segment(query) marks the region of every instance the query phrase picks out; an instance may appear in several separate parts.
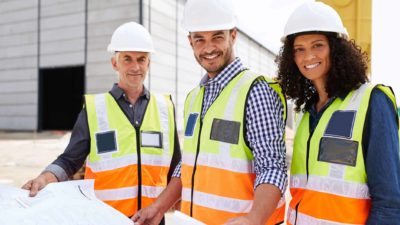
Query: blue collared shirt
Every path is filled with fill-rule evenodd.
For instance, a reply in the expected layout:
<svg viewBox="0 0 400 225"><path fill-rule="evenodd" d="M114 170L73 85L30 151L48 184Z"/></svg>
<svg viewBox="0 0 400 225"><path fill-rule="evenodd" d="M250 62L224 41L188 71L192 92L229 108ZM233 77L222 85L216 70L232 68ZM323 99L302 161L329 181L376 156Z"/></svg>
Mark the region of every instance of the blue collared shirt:
<svg viewBox="0 0 400 225"><path fill-rule="evenodd" d="M389 225L400 224L400 166L399 143L398 129L396 112L391 101L383 92L378 89L374 89L371 95L370 105L368 111L363 136L363 143L364 157L368 183L372 204L368 220L366 225ZM324 111L332 101L330 101L317 113L314 106L307 111L310 113L310 131L315 128Z"/></svg>
<svg viewBox="0 0 400 225"><path fill-rule="evenodd" d="M277 93L269 86L267 82L261 81L256 83L251 87L246 104L245 111L246 118L245 122L246 128L246 133L245 138L254 155L254 164L256 176L256 180L254 184L254 189L260 184L268 183L277 186L284 194L287 183L286 149L285 148L284 138L285 124L283 120L283 105ZM238 57L233 62L226 67L215 77L210 80L207 73L200 82L200 86L204 86L205 89L201 119L212 104L226 85L238 74L245 69L245 68ZM180 177L180 163L172 176Z"/></svg>

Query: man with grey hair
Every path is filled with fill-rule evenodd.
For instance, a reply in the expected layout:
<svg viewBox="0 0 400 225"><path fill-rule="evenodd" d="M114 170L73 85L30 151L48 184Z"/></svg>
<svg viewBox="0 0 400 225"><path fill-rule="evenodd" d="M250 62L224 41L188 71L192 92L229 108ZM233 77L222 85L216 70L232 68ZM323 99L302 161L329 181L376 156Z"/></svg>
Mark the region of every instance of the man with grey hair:
<svg viewBox="0 0 400 225"><path fill-rule="evenodd" d="M125 215L130 217L143 207L149 206L166 186L174 169L180 158L180 151L175 122L174 107L170 95L160 95L151 93L145 88L143 83L149 70L150 60L150 55L154 50L151 36L143 26L134 22L128 22L118 27L114 32L107 50L114 53L111 63L119 78L118 83L113 85L112 89L106 93L85 96L85 106L80 113L71 135L71 139L65 151L36 178L27 182L22 188L30 190L30 196L34 196L49 183L54 182L66 181L86 162L85 179L95 179L94 185L96 196Z"/></svg>

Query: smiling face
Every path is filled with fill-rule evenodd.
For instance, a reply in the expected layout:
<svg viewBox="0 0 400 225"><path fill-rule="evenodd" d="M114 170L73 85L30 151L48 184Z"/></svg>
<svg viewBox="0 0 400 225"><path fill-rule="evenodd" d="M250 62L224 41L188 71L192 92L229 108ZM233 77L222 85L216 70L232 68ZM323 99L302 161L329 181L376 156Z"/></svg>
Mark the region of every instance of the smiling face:
<svg viewBox="0 0 400 225"><path fill-rule="evenodd" d="M319 34L306 34L304 35L300 35L295 38L293 46L294 50L294 60L301 73L308 79L312 82L314 86L325 87L329 70L331 66L330 53L329 40L325 35Z"/></svg>
<svg viewBox="0 0 400 225"><path fill-rule="evenodd" d="M119 52L111 59L114 70L118 73L119 79L118 86L124 90L136 89L140 89L143 87L143 83L149 68L150 58L150 54L146 52Z"/></svg>
<svg viewBox="0 0 400 225"><path fill-rule="evenodd" d="M237 31L234 29L232 30L211 31L201 32L191 32L188 37L191 45L194 52L194 55L197 61L207 72L209 77L212 78L216 76L219 73L228 65L233 61L235 57L233 51L233 46L236 40Z"/></svg>

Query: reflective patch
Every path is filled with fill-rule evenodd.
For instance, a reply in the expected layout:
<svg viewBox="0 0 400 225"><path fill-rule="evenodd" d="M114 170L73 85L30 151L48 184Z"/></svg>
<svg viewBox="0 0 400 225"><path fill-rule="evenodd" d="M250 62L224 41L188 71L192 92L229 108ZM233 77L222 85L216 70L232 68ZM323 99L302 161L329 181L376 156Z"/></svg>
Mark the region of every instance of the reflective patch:
<svg viewBox="0 0 400 225"><path fill-rule="evenodd" d="M188 119L186 123L185 134L183 134L187 137L192 137L194 133L194 131L199 113L190 113Z"/></svg>
<svg viewBox="0 0 400 225"><path fill-rule="evenodd" d="M335 111L332 115L332 116L324 133L324 136L337 137L345 138L350 139L352 136L353 127L356 114L356 111L352 110L346 111L338 110L340 111Z"/></svg>
<svg viewBox="0 0 400 225"><path fill-rule="evenodd" d="M160 132L148 132L142 131L141 134L141 146L143 147L147 147L162 148L162 133Z"/></svg>
<svg viewBox="0 0 400 225"><path fill-rule="evenodd" d="M236 121L231 121L219 119L214 119L212 124L212 128L211 132L210 139L213 140L229 143L234 144L238 144L239 135L240 131L241 123Z"/></svg>
<svg viewBox="0 0 400 225"><path fill-rule="evenodd" d="M358 149L358 142L351 140L343 139L339 138L323 137L320 142L318 158L318 161L322 161L327 162L340 164L350 166L356 166L357 155Z"/></svg>
<svg viewBox="0 0 400 225"><path fill-rule="evenodd" d="M106 131L103 131L95 133L95 138L97 150L98 155L99 154L113 152L118 151L117 143L116 138L116 130L110 130Z"/></svg>

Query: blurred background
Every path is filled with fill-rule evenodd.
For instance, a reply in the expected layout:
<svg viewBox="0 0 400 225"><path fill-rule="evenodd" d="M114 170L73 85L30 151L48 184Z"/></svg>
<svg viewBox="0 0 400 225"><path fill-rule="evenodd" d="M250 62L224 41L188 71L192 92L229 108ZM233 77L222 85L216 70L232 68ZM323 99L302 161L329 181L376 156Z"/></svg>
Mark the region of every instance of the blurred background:
<svg viewBox="0 0 400 225"><path fill-rule="evenodd" d="M0 182L19 186L29 178L33 178L64 149L68 142L70 133L79 112L82 108L82 95L88 93L96 93L108 91L117 80L110 63L110 54L105 51L112 33L120 24L129 21L135 21L144 25L153 36L156 52L152 57L151 69L145 84L152 92L171 93L175 104L178 131L182 131L183 105L186 95L199 81L204 72L195 61L184 30L180 26L185 0L0 0ZM372 82L391 85L398 97L400 89L400 79L396 67L400 46L395 38L400 36L399 16L400 2L385 0L323 0L338 11L351 37L368 53L370 60L370 78ZM297 6L308 0L234 0L239 18L239 35L235 50L246 66L260 73L273 77L276 73L275 57L281 45L280 40L288 16ZM289 109L287 143L289 160L290 159L293 122L293 115Z"/></svg>

